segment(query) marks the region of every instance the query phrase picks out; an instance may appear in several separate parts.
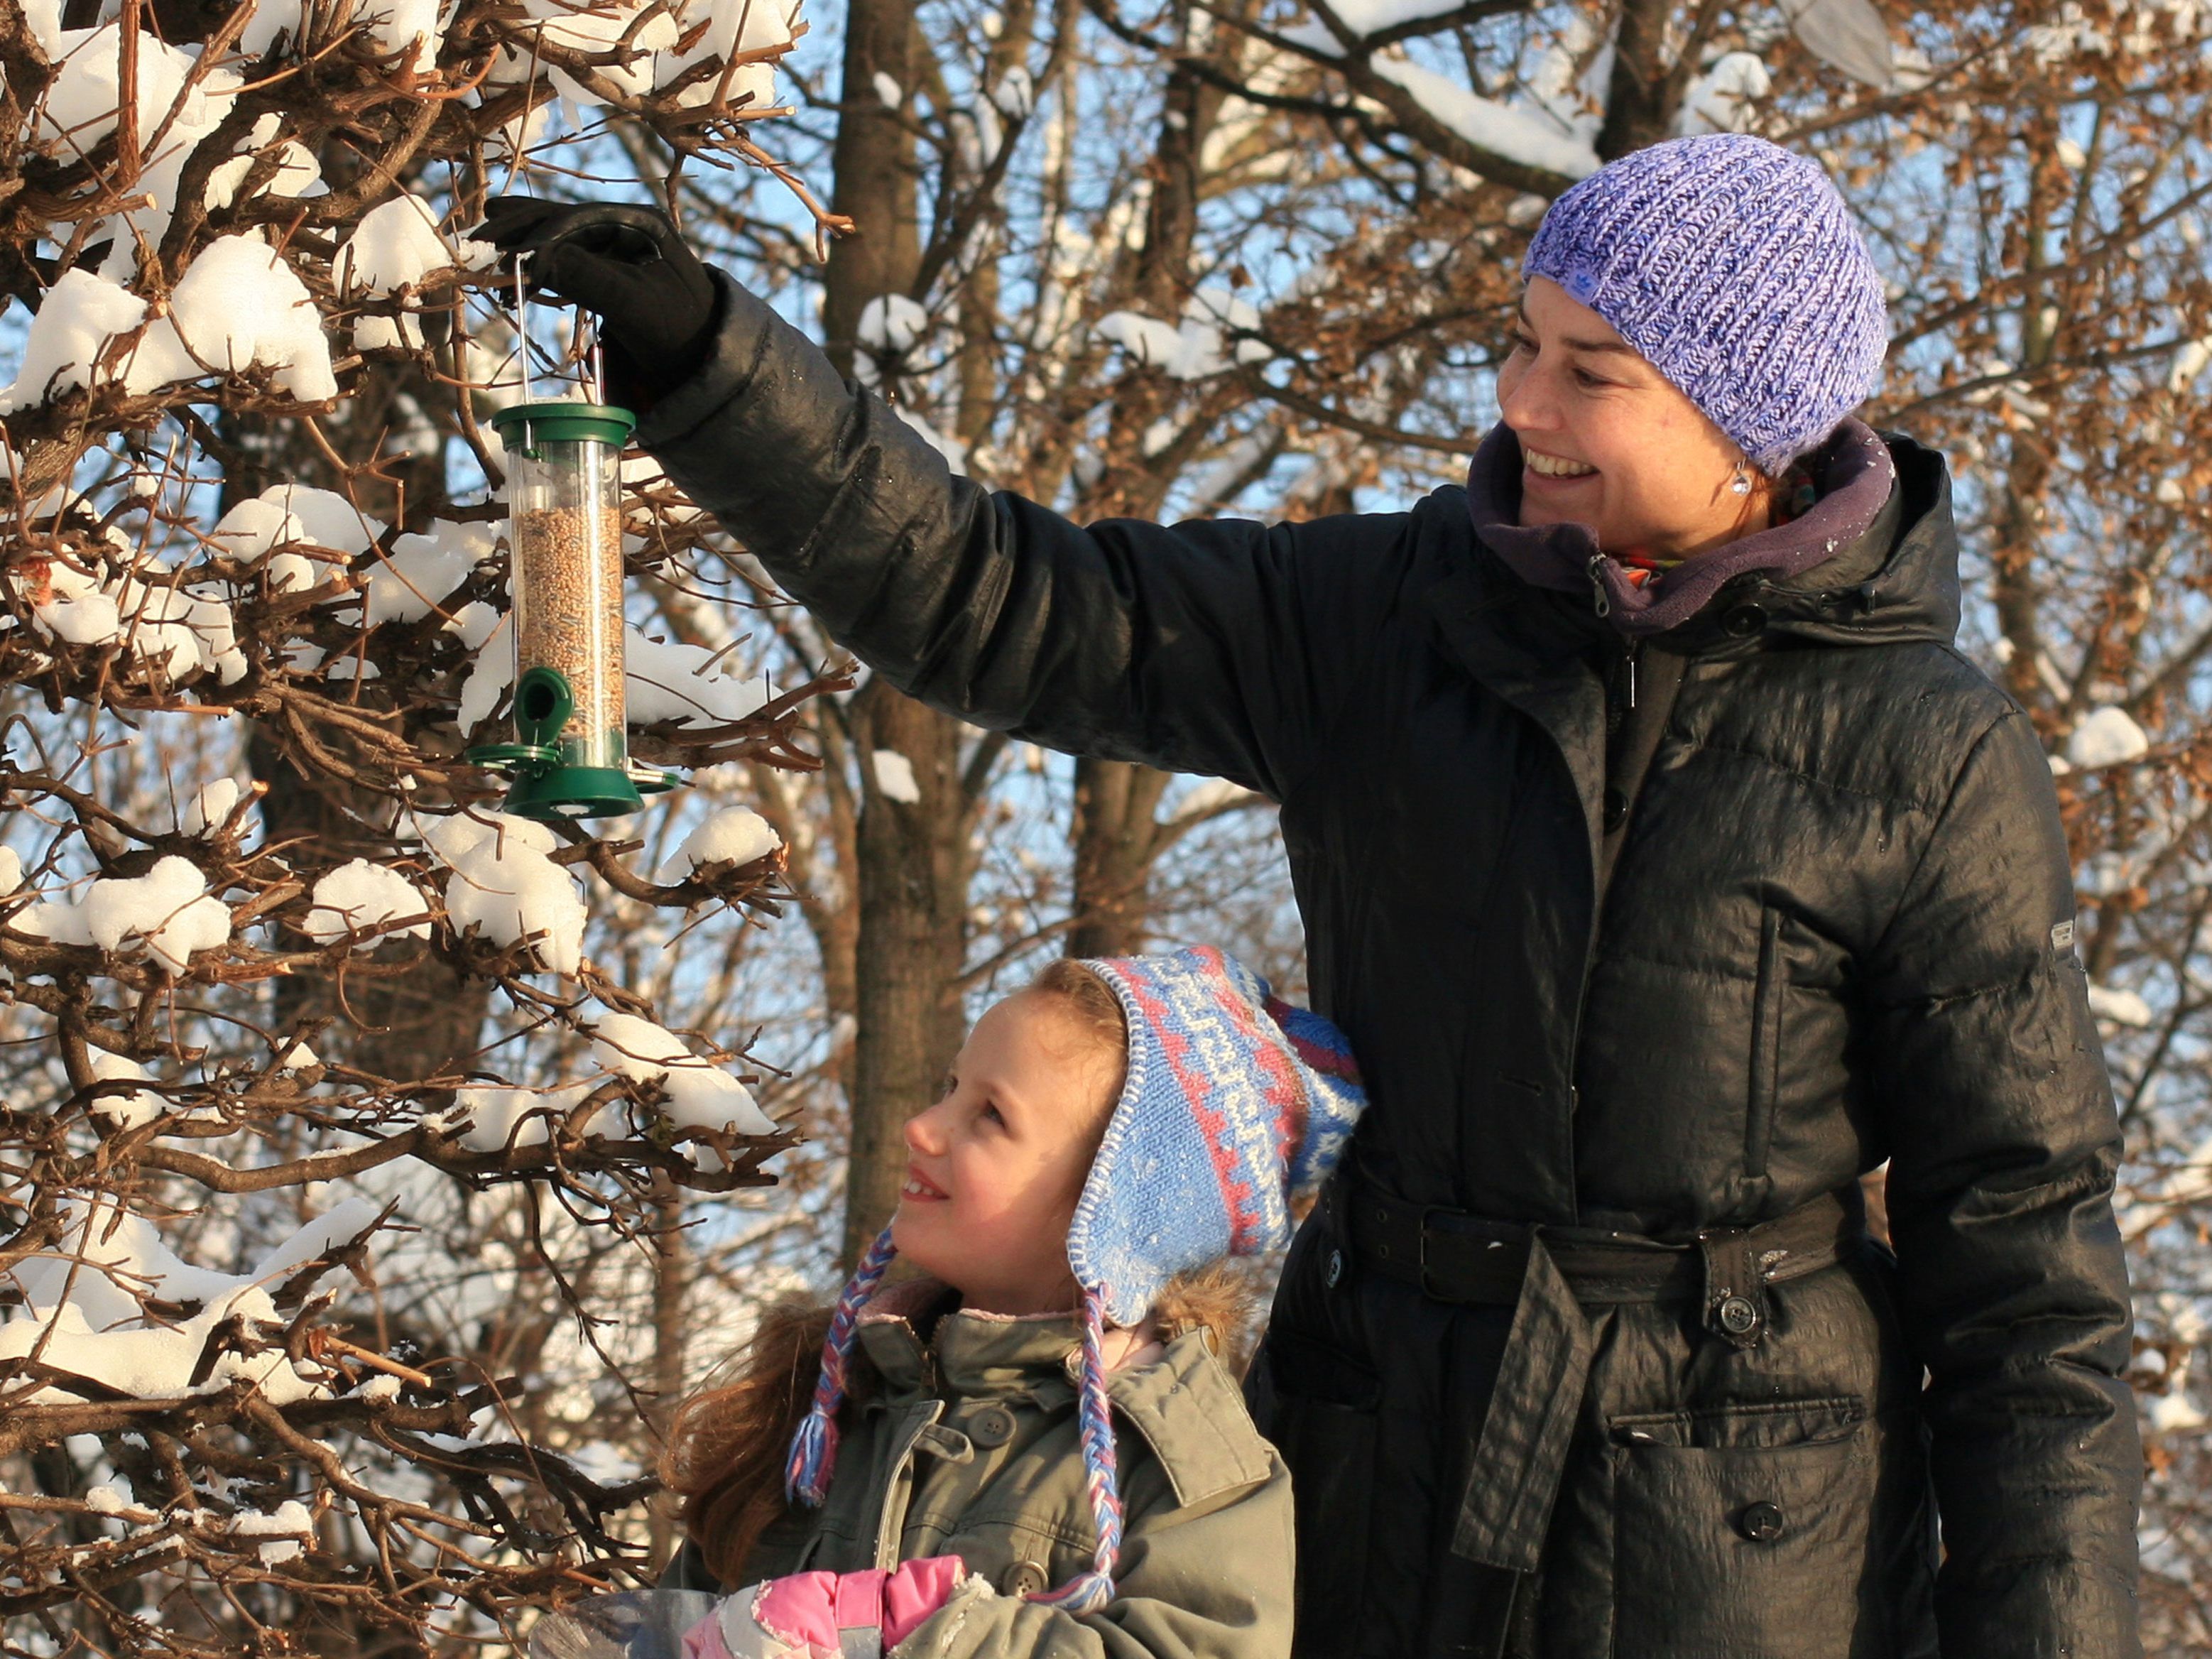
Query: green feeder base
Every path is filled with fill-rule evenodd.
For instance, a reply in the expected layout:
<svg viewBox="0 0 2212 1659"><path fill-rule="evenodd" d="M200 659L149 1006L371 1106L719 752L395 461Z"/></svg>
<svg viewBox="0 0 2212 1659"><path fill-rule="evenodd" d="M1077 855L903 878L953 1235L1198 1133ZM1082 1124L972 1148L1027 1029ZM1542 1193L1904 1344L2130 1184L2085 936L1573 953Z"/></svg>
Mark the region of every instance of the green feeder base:
<svg viewBox="0 0 2212 1659"><path fill-rule="evenodd" d="M547 820L624 815L641 810L641 779L629 767L563 763L558 736L573 712L574 696L564 675L542 665L526 671L519 679L514 702L520 743L480 746L466 752L469 762L507 773L511 784L501 810L520 816ZM610 734L617 758L622 754L618 734Z"/></svg>
<svg viewBox="0 0 2212 1659"><path fill-rule="evenodd" d="M547 820L624 815L640 811L644 804L638 788L625 770L613 768L562 765L541 773L521 773L513 776L502 811L519 816Z"/></svg>

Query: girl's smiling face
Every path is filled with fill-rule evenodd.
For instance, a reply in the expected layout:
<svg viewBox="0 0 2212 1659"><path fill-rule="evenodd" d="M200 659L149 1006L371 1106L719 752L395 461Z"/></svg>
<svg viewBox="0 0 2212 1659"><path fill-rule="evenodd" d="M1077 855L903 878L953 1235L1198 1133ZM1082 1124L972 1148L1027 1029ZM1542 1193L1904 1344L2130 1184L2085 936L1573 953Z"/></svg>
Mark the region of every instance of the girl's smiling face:
<svg viewBox="0 0 2212 1659"><path fill-rule="evenodd" d="M1026 991L994 1004L977 1020L956 1060L941 1098L904 1126L910 1164L892 1228L900 1256L961 1291L966 1307L1014 1316L1069 1309L1076 1299L1066 1238L1109 1114L1121 1058L1058 996Z"/></svg>
<svg viewBox="0 0 2212 1659"><path fill-rule="evenodd" d="M1768 526L1771 482L1746 464L1753 489L1741 495L1730 488L1741 453L1720 429L1601 317L1547 278L1535 277L1528 285L1516 325L1516 346L1497 377L1502 418L1517 436L1523 453L1522 526L1577 522L1589 527L1609 555L1637 550L1670 558L1691 556Z"/></svg>

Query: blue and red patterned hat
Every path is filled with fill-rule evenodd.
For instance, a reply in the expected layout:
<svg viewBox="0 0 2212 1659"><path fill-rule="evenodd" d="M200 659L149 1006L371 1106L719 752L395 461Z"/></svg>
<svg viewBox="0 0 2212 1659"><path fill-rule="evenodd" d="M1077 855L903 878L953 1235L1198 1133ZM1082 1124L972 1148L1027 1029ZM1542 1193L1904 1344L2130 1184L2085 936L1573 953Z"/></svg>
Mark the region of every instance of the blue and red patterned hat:
<svg viewBox="0 0 2212 1659"><path fill-rule="evenodd" d="M1114 990L1127 1020L1127 1078L1074 1215L1067 1247L1078 1283L1103 1292L1108 1321L1124 1327L1139 1323L1173 1275L1229 1256L1260 1254L1289 1241L1291 1198L1313 1188L1334 1166L1365 1102L1345 1037L1326 1018L1275 1000L1265 981L1218 949L1202 947L1157 957L1094 959L1083 963Z"/></svg>
<svg viewBox="0 0 2212 1659"><path fill-rule="evenodd" d="M1365 1103L1356 1066L1343 1035L1324 1018L1274 999L1266 981L1219 950L1206 946L1157 957L1085 959L1080 963L1112 989L1124 1012L1127 1042L1127 1076L1076 1208L1067 1242L1070 1262L1083 1293L1084 1358L1077 1410L1090 1498L1098 1535L1092 1569L1034 1600L1082 1614L1110 1604L1123 1522L1103 1350L1105 1327L1139 1325L1174 1275L1234 1255L1255 1255L1288 1243L1291 1200L1319 1185L1335 1166ZM818 1506L828 1492L852 1341L860 1310L879 1285L895 1255L888 1226L863 1259L834 1313L812 1405L792 1445L786 1487L793 1499Z"/></svg>

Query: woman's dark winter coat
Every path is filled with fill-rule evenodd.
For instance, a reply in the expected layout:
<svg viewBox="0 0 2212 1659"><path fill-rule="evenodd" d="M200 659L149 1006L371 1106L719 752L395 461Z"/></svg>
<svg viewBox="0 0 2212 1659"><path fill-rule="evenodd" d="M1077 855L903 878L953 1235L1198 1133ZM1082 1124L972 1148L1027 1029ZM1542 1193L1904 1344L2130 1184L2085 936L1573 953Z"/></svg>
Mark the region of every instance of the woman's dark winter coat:
<svg viewBox="0 0 2212 1659"><path fill-rule="evenodd" d="M1060 749L1233 779L1279 800L1319 1007L1349 1034L1371 1095L1355 1146L1363 1178L1406 1200L1589 1239L1609 1231L1666 1242L1782 1216L1887 1159L1895 1265L1870 1248L1770 1290L1762 1339L1739 1348L1680 1300L1587 1304L1587 1378L1531 1574L1465 1559L1466 1485L1515 1310L1443 1303L1359 1258L1332 1202L1293 1246L1253 1388L1260 1424L1291 1462L1299 1510L1300 1653L1334 1659L1501 1652L1554 1659L1885 1659L1896 1654L2115 1658L2136 1652L2134 1528L2141 1455L2126 1386L2130 1315L2111 1200L2118 1134L2073 936L2070 874L2045 757L2024 714L1955 650L1958 550L1941 458L1895 439L1896 502L1858 544L1788 584L1752 574L1656 642L1677 684L1630 812L1607 758L1624 700L1625 648L1585 598L1526 585L1476 539L1462 490L1440 489L1409 511L1295 525L1073 523L958 477L880 400L851 393L805 339L730 283L713 357L645 419L640 438L827 629L896 686L962 718Z"/></svg>

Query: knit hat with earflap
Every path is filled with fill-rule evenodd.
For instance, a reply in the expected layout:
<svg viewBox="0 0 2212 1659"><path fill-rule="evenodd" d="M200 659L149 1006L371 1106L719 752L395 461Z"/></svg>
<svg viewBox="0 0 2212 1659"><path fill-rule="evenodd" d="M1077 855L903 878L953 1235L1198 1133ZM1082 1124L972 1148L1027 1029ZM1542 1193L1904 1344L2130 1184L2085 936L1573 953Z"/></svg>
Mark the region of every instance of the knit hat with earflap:
<svg viewBox="0 0 2212 1659"><path fill-rule="evenodd" d="M1747 134L1715 133L1659 143L1611 162L1560 196L1546 214L1524 259L1523 277L1547 277L1598 314L1771 477L1824 442L1876 388L1888 343L1884 287L1843 199L1817 163Z"/></svg>
<svg viewBox="0 0 2212 1659"><path fill-rule="evenodd" d="M1082 1291L1084 1334L1079 1424L1097 1540L1092 1569L1034 1600L1083 1613L1110 1602L1123 1523L1102 1344L1107 1325L1137 1326L1174 1275L1230 1256L1259 1254L1288 1243L1291 1199L1316 1187L1334 1168L1365 1103L1356 1066L1343 1036L1326 1018L1275 1000L1265 981L1210 946L1154 957L1091 959L1082 963L1111 988L1124 1012L1128 1046L1125 1081L1076 1208L1067 1242L1070 1262ZM896 1255L887 1227L866 1255L835 1310L812 1406L793 1444L786 1487L793 1499L817 1505L826 1495L836 1455L836 1423L857 1318Z"/></svg>

